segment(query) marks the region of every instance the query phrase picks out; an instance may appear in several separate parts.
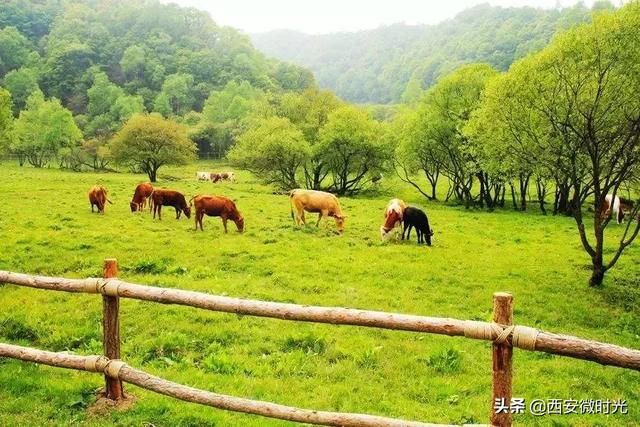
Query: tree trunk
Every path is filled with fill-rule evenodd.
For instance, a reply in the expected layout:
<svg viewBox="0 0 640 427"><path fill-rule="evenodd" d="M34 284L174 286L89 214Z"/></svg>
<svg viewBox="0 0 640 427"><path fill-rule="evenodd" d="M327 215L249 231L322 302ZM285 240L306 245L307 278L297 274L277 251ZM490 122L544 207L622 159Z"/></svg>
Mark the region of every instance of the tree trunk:
<svg viewBox="0 0 640 427"><path fill-rule="evenodd" d="M155 183L157 179L157 168L151 168L150 170L149 168L148 174L150 181L151 182Z"/></svg>

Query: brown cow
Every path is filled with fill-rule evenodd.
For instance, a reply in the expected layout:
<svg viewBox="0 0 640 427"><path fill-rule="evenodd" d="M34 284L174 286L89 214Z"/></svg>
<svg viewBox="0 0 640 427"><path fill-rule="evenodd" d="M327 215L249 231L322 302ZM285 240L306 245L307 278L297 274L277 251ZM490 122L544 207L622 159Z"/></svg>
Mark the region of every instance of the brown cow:
<svg viewBox="0 0 640 427"><path fill-rule="evenodd" d="M210 180L214 183L215 183L221 180L221 175L218 173L212 173L214 172L210 173Z"/></svg>
<svg viewBox="0 0 640 427"><path fill-rule="evenodd" d="M94 204L97 208L99 213L104 214L104 210L105 208L106 202L112 203L107 197L107 191L103 186L96 185L91 188L88 194L92 212L94 212Z"/></svg>
<svg viewBox="0 0 640 427"><path fill-rule="evenodd" d="M239 232L244 232L244 219L237 209L235 203L231 200L225 197L221 196L197 195L192 199L195 206L195 229L197 230L199 223L201 231L203 231L202 221L205 214L208 216L219 216L222 220L225 232L227 234L227 220L230 219L235 223Z"/></svg>
<svg viewBox="0 0 640 427"><path fill-rule="evenodd" d="M297 225L306 224L304 214L305 211L310 212L319 212L319 217L316 226L318 226L322 218L330 216L335 218L337 230L341 233L344 231L344 224L346 216L343 214L337 197L332 194L320 191L312 190L295 189L289 193L292 207L291 214Z"/></svg>
<svg viewBox="0 0 640 427"><path fill-rule="evenodd" d="M219 181L226 181L235 182L235 176L234 172L226 171L228 172L224 172L216 173L214 172L210 173L210 178L213 183L215 183Z"/></svg>
<svg viewBox="0 0 640 427"><path fill-rule="evenodd" d="M130 201L131 212L141 211L145 208L147 201L153 192L153 187L151 183L148 182L139 184L136 188L131 203ZM149 207L151 211L151 201L149 201Z"/></svg>
<svg viewBox="0 0 640 427"><path fill-rule="evenodd" d="M396 198L391 200L385 209L384 215L385 217L385 223L381 227L381 237L383 241L388 239L391 235L391 231L399 224L402 228L403 217L403 213L407 206L405 202L401 200Z"/></svg>
<svg viewBox="0 0 640 427"><path fill-rule="evenodd" d="M176 191L164 189L155 189L151 195L153 206L153 216L155 220L156 211L160 220L161 220L161 210L162 206L171 206L175 208L176 212L176 219L179 219L183 212L187 218L190 218L191 210L186 201L184 195Z"/></svg>

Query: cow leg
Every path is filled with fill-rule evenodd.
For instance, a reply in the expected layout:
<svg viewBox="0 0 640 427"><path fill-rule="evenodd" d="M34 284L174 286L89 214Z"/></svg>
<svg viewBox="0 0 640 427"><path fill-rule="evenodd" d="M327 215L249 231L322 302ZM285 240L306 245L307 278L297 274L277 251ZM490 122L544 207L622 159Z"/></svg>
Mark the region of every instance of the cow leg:
<svg viewBox="0 0 640 427"><path fill-rule="evenodd" d="M94 210L94 204L92 203L90 203L91 207L91 211L93 214Z"/></svg>
<svg viewBox="0 0 640 427"><path fill-rule="evenodd" d="M199 217L199 222L201 231L203 231L203 222L204 212L202 212Z"/></svg>
<svg viewBox="0 0 640 427"><path fill-rule="evenodd" d="M158 213L158 219L161 220L161 213L162 205L158 205L157 209Z"/></svg>
<svg viewBox="0 0 640 427"><path fill-rule="evenodd" d="M407 235L407 240L410 240L410 233L412 229L413 225L410 224L408 228Z"/></svg>
<svg viewBox="0 0 640 427"><path fill-rule="evenodd" d="M404 223L402 231L402 240L405 240L405 233L408 227L408 224L406 223ZM408 240L408 237L407 238Z"/></svg>
<svg viewBox="0 0 640 427"><path fill-rule="evenodd" d="M229 233L228 232L227 225L227 219L226 217L222 217L222 220L224 228L225 234Z"/></svg>
<svg viewBox="0 0 640 427"><path fill-rule="evenodd" d="M298 211L298 217L300 221L301 222L297 225L306 225L305 213L303 209Z"/></svg>
<svg viewBox="0 0 640 427"><path fill-rule="evenodd" d="M316 227L318 227L323 217L324 212L322 211L320 211L316 225Z"/></svg>

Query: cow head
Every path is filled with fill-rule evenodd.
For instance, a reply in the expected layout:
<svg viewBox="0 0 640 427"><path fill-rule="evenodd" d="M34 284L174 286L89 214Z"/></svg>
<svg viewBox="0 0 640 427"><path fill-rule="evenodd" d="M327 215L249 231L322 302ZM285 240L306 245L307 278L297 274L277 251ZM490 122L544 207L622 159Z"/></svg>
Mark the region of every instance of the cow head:
<svg viewBox="0 0 640 427"><path fill-rule="evenodd" d="M335 214L337 215L334 215L335 220L337 229L339 233L343 233L344 232L344 228L346 216L339 214Z"/></svg>
<svg viewBox="0 0 640 427"><path fill-rule="evenodd" d="M130 202L130 204L131 212L135 212L138 211L139 208L138 203Z"/></svg>
<svg viewBox="0 0 640 427"><path fill-rule="evenodd" d="M191 214L191 207L189 206L185 206L183 209L183 211L184 215L188 218L190 218Z"/></svg>
<svg viewBox="0 0 640 427"><path fill-rule="evenodd" d="M428 233L425 234L427 246L431 246L432 244L432 237L434 234L434 232L431 228Z"/></svg>
<svg viewBox="0 0 640 427"><path fill-rule="evenodd" d="M242 233L244 230L244 219L242 216L238 216L234 221L237 227L238 231L238 232Z"/></svg>

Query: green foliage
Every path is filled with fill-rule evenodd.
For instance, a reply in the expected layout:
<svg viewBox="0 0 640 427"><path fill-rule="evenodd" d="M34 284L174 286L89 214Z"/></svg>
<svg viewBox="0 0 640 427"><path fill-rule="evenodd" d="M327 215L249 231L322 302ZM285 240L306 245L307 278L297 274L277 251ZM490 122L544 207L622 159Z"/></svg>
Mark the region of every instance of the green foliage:
<svg viewBox="0 0 640 427"><path fill-rule="evenodd" d="M14 102L14 114L16 115L25 107L27 98L34 92L40 89L38 84L39 76L39 71L34 68L22 67L16 70L13 70L6 74L3 80L4 81L4 85L12 94Z"/></svg>
<svg viewBox="0 0 640 427"><path fill-rule="evenodd" d="M166 116L179 116L187 113L192 107L192 101L191 88L195 82L191 74L178 73L167 76L164 82L160 93L154 103L154 111L158 112Z"/></svg>
<svg viewBox="0 0 640 427"><path fill-rule="evenodd" d="M109 81L108 76L102 72L96 72L93 77L93 83L87 92L88 100L87 122L84 127L85 131L88 136L109 136L119 129L126 120L137 113L141 113L145 111L142 98L138 96L127 95L124 90Z"/></svg>
<svg viewBox="0 0 640 427"><path fill-rule="evenodd" d="M477 111L466 132L476 142L487 158L493 158L491 169L516 172L542 170L541 174L568 181L573 195L571 214L575 217L583 246L592 259L594 274L590 283L599 286L606 270L613 267L625 246L633 240L634 235L620 245L611 261L603 263L604 230L606 223L601 214L606 196L638 178L640 163L640 100L637 95L640 85L638 58L640 53L637 41L640 27L640 4L633 2L614 13L604 12L595 15L592 24L584 24L559 36L544 50L515 64L507 75L489 85L481 110ZM582 205L591 193L595 200L593 243L589 242L582 218Z"/></svg>
<svg viewBox="0 0 640 427"><path fill-rule="evenodd" d="M334 111L328 115L327 122L320 132L320 143L314 147L314 151L326 164L333 181L331 189L339 194L353 194L361 191L368 182L366 178L372 174L377 174L388 166L387 162L391 157L391 148L380 136L380 125L371 119L366 112L351 106L345 106Z"/></svg>
<svg viewBox="0 0 640 427"><path fill-rule="evenodd" d="M165 119L156 115L139 114L131 117L113 139L111 146L111 152L114 160L120 164L128 166L133 169L142 171L148 175L151 182L156 182L158 169L165 165L178 165L187 163L195 158L196 147L186 136L186 127L169 119Z"/></svg>
<svg viewBox="0 0 640 427"><path fill-rule="evenodd" d="M56 155L61 148L66 147L71 148L77 145L82 139L82 134L76 124L70 111L61 106L60 101L54 98L46 101L41 91L36 91L28 98L25 110L21 111L19 118L15 121L14 140L10 146L12 151L26 158L29 163L36 167L44 167Z"/></svg>
<svg viewBox="0 0 640 427"><path fill-rule="evenodd" d="M153 0L111 1L106 7L101 2L50 0L39 2L28 0L7 0L0 3L0 79L9 71L25 66L35 68L35 62L42 63L39 72L40 87L47 96L55 96L75 114L87 114L89 101L86 91L91 87L96 68L106 73L110 82L124 90L126 95L142 97L147 111L155 110L166 116L180 116L192 109L201 110L205 100L212 90L220 90L231 81L245 81L264 90L300 90L314 85L313 77L309 71L298 66L268 59L252 47L247 37L232 28L217 26L206 12ZM36 46L43 55L42 60L34 50Z"/></svg>
<svg viewBox="0 0 640 427"><path fill-rule="evenodd" d="M3 75L10 71L21 67L25 62L31 50L32 50L30 41L14 27L7 27L0 30L0 75Z"/></svg>
<svg viewBox="0 0 640 427"><path fill-rule="evenodd" d="M487 63L501 71L506 71L513 62L543 48L555 34L590 19L590 11L583 3L569 8L545 9L529 7L494 7L484 4L463 11L454 18L435 25L416 25L396 24L366 31L320 35L309 35L296 32L279 30L252 36L253 43L267 55L308 67L314 72L320 87L332 89L342 98L352 102L393 103L402 99L415 100L415 87L428 88L444 75L467 63ZM594 5L594 10L601 10L604 2Z"/></svg>
<svg viewBox="0 0 640 427"><path fill-rule="evenodd" d="M236 166L253 172L264 182L276 185L283 189L290 189L298 187L297 175L300 169L310 157L311 149L302 132L298 129L286 118L271 117L256 120L247 131L240 135L236 144L228 153L229 160Z"/></svg>
<svg viewBox="0 0 640 427"><path fill-rule="evenodd" d="M12 139L13 119L11 94L0 86L0 154L9 151Z"/></svg>

